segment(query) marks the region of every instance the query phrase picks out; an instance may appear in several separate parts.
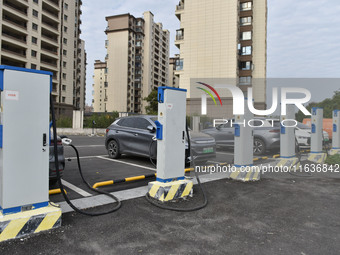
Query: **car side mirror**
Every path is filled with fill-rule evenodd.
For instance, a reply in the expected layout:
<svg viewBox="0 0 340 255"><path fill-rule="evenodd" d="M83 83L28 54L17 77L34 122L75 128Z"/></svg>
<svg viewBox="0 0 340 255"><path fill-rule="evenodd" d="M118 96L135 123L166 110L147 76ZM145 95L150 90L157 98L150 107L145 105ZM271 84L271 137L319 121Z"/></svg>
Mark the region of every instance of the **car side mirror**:
<svg viewBox="0 0 340 255"><path fill-rule="evenodd" d="M147 131L148 129L151 133L155 132L155 127L154 127L151 125L150 124L147 128Z"/></svg>

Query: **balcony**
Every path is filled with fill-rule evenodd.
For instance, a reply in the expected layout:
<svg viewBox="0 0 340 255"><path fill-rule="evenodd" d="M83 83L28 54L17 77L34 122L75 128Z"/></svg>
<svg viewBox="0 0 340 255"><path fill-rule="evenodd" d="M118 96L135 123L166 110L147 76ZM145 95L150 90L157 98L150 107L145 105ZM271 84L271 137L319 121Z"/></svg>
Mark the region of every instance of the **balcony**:
<svg viewBox="0 0 340 255"><path fill-rule="evenodd" d="M52 7L58 10L59 10L59 0L46 0L48 1L44 1Z"/></svg>
<svg viewBox="0 0 340 255"><path fill-rule="evenodd" d="M1 64L4 65L14 66L21 67L25 68L26 67L26 63L24 59L24 61L21 61L15 57L16 58L11 58L11 56L8 56L10 57L4 55L4 52L2 52L1 60Z"/></svg>
<svg viewBox="0 0 340 255"><path fill-rule="evenodd" d="M27 16L27 6L22 5L20 2L14 1L4 0L3 3L3 5L16 13L21 16L22 15Z"/></svg>
<svg viewBox="0 0 340 255"><path fill-rule="evenodd" d="M59 11L54 8L50 7L50 5L48 5L44 2L43 1L42 9L45 15L49 16L49 18L53 19L55 21L59 22Z"/></svg>
<svg viewBox="0 0 340 255"><path fill-rule="evenodd" d="M44 42L41 42L41 50L42 50L49 54L50 55L52 55L52 57L57 57L58 55L58 48L52 45L48 44Z"/></svg>
<svg viewBox="0 0 340 255"><path fill-rule="evenodd" d="M27 21L21 18L14 15L13 15L5 10L3 10L3 21L7 22L12 25L16 25L15 26L26 31L27 29Z"/></svg>
<svg viewBox="0 0 340 255"><path fill-rule="evenodd" d="M42 17L42 24L46 26L47 26L48 30L50 29L48 28L53 28L54 30L59 32L59 22L56 21L50 18L43 14Z"/></svg>
<svg viewBox="0 0 340 255"><path fill-rule="evenodd" d="M26 41L27 35L19 32L11 28L4 26L3 25L2 32L2 36L6 37L11 40L15 40L15 41L20 43L25 44L28 42Z"/></svg>
<svg viewBox="0 0 340 255"><path fill-rule="evenodd" d="M181 15L184 11L184 1L181 1L176 7L175 14L177 18L181 21Z"/></svg>
<svg viewBox="0 0 340 255"><path fill-rule="evenodd" d="M44 64L57 68L57 64L58 60L50 57L46 55L42 54L41 53L41 58L40 60L42 64Z"/></svg>

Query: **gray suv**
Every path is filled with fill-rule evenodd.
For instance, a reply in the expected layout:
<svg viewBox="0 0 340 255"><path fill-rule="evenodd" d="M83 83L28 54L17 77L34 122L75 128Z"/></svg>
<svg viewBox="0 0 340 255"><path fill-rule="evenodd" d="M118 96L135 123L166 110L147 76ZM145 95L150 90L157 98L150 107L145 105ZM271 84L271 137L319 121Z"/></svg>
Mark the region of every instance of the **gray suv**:
<svg viewBox="0 0 340 255"><path fill-rule="evenodd" d="M119 158L122 154L139 155L137 156L150 157L155 159L157 154L157 142L155 141L156 129L155 121L157 120L157 116L143 115L138 116L124 117L115 120L106 130L106 137L105 144L109 157L114 158ZM208 135L201 133L190 132L192 150L195 161L202 163L207 161L216 157L216 146L215 139ZM190 163L191 159L190 154L188 150L188 146L186 144L186 163Z"/></svg>
<svg viewBox="0 0 340 255"><path fill-rule="evenodd" d="M253 129L254 139L254 155L263 155L267 151L275 150L279 150L280 146L280 121L275 121L271 124L264 118L256 118L252 124L255 128ZM222 147L233 148L234 146L234 135L235 127L230 125L231 121L226 124L222 124L214 128L214 127L202 130L203 133L210 135L215 138L217 145ZM261 127L259 126L264 125Z"/></svg>

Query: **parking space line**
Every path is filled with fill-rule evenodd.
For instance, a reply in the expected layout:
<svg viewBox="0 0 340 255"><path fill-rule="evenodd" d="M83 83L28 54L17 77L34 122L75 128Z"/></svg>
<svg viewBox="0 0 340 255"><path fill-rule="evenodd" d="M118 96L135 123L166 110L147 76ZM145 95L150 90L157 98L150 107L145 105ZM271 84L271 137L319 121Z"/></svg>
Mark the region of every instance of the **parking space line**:
<svg viewBox="0 0 340 255"><path fill-rule="evenodd" d="M234 153L222 152L215 152L218 154L230 155L234 155Z"/></svg>
<svg viewBox="0 0 340 255"><path fill-rule="evenodd" d="M79 146L76 146L76 148L92 147L105 147L105 145L83 145ZM72 147L66 146L64 147L66 148L70 148Z"/></svg>
<svg viewBox="0 0 340 255"><path fill-rule="evenodd" d="M131 163L123 161L118 160L105 157L101 156L98 156L96 157L102 159L115 162L129 165L137 167L146 169L154 171L156 171L156 169L154 168L144 166Z"/></svg>
<svg viewBox="0 0 340 255"><path fill-rule="evenodd" d="M208 163L219 164L224 163L226 162L222 162L212 161L207 161Z"/></svg>
<svg viewBox="0 0 340 255"><path fill-rule="evenodd" d="M96 156L87 156L79 157L79 159L84 159L97 158L98 156L102 156L103 157L107 155L98 155ZM77 159L77 157L76 157L64 157L67 159L72 159L70 160Z"/></svg>
<svg viewBox="0 0 340 255"><path fill-rule="evenodd" d="M93 195L83 190L68 182L62 179L62 184L70 189L83 196L84 197L89 197Z"/></svg>

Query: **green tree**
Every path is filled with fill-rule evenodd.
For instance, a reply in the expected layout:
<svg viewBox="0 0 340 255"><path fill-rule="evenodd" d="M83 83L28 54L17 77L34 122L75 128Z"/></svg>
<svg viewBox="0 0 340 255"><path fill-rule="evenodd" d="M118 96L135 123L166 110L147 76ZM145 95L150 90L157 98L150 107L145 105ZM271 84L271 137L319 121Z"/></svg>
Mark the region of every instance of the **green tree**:
<svg viewBox="0 0 340 255"><path fill-rule="evenodd" d="M157 115L158 113L158 100L157 95L158 97L158 92L157 90L153 90L148 96L143 99L143 100L147 102L148 104L145 109L147 114L152 115Z"/></svg>
<svg viewBox="0 0 340 255"><path fill-rule="evenodd" d="M340 109L340 90L338 90L334 92L334 94L332 98L328 98L319 103L313 102L312 102L306 107L308 111L312 111L310 110L314 107L320 107L324 109L324 118L332 118L332 114L333 110L338 109ZM305 116L300 110L296 115L296 120L302 122L305 117Z"/></svg>

